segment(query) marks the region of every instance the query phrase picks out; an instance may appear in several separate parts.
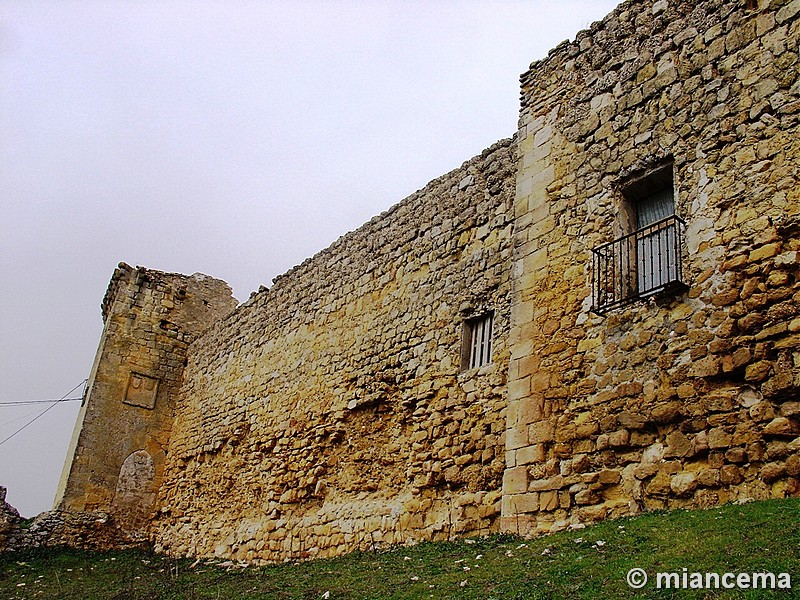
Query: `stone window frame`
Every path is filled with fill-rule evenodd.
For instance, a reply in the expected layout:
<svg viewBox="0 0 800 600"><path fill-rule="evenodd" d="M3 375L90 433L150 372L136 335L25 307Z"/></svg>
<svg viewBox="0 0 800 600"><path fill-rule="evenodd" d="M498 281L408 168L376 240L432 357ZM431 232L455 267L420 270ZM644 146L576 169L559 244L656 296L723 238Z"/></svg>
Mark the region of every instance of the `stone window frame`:
<svg viewBox="0 0 800 600"><path fill-rule="evenodd" d="M633 288L640 299L666 291L669 282L680 280L682 253L678 245L682 241L675 221L677 193L674 172L674 164L671 160L653 167L643 174L627 182L619 189L624 199L620 211L625 216L628 234L639 233L634 236L636 262L634 266L636 281Z"/></svg>

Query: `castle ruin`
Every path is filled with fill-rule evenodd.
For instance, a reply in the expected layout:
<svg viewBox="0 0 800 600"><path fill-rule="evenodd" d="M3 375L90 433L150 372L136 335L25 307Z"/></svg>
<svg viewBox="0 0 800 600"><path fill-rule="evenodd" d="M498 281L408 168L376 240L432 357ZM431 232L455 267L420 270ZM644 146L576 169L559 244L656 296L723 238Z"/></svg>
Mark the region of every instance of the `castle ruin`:
<svg viewBox="0 0 800 600"><path fill-rule="evenodd" d="M238 307L225 283L202 275L185 276L119 265L103 303L104 332L58 495L61 510L108 512L123 529L149 537L158 550L178 555L265 562L331 556L357 549L500 532L533 535L653 509L707 507L739 499L800 496L800 59L800 0L627 0L600 22L558 46L521 76L521 113L517 132L440 178L277 279Z"/></svg>

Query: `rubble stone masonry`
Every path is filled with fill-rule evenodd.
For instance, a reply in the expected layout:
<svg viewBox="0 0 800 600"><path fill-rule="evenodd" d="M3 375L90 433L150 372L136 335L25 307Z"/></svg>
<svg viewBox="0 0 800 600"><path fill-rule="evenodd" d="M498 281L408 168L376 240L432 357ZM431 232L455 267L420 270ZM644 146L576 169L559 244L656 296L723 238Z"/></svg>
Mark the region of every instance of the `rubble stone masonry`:
<svg viewBox="0 0 800 600"><path fill-rule="evenodd" d="M800 60L800 0L630 0L570 42L564 42L523 75L519 130L275 280L236 309L226 284L203 276L188 277L120 266L103 306L106 326L63 487L62 509L106 512L124 533L149 535L157 550L174 554L258 562L306 559L387 545L504 531L533 535L651 509L710 506L739 499L800 495ZM471 367L470 337L477 319L493 319L491 361ZM594 249L610 242L624 260L612 262Z"/></svg>
<svg viewBox="0 0 800 600"><path fill-rule="evenodd" d="M182 555L230 557L239 560L282 560L334 555L359 548L492 532L498 529L504 442L510 296L514 143L507 139L436 181L276 280L274 286L257 294L192 345L177 410L155 529L158 548ZM494 316L493 362L480 368L463 369L461 359L465 320L492 312Z"/></svg>
<svg viewBox="0 0 800 600"><path fill-rule="evenodd" d="M57 508L66 511L115 513L117 525L132 532L142 530L154 509L157 490L161 482L177 394L189 344L211 324L230 312L237 304L227 284L204 275L187 276L131 267L123 263L115 271L102 305L104 331L87 387L56 500Z"/></svg>
<svg viewBox="0 0 800 600"><path fill-rule="evenodd" d="M514 268L506 466L503 489L503 529L527 534L553 531L575 524L656 508L710 506L743 497L763 498L800 493L800 402L800 298L799 265L800 75L798 44L800 2L793 0L659 2L624 2L608 17L557 48L522 76L522 110L518 137L520 152L515 210ZM629 204L623 194L626 184L656 168L672 176L676 215L686 221L682 268L687 289L646 298L599 315L592 312L592 248L625 234Z"/></svg>

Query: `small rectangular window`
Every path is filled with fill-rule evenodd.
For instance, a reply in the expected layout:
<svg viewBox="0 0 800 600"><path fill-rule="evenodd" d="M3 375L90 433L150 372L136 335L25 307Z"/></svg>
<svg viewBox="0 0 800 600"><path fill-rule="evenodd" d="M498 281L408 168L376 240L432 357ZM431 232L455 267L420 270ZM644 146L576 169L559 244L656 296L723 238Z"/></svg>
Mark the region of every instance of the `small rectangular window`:
<svg viewBox="0 0 800 600"><path fill-rule="evenodd" d="M462 349L462 370L477 368L491 363L492 347L493 313L489 312L481 316L469 319L464 322L464 327Z"/></svg>

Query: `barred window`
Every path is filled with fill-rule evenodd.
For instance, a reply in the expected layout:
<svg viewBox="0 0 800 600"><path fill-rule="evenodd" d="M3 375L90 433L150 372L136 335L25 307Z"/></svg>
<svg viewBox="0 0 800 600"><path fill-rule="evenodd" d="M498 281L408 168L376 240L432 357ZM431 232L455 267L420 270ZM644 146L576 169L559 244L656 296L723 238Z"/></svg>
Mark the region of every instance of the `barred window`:
<svg viewBox="0 0 800 600"><path fill-rule="evenodd" d="M492 355L493 311L480 316L469 319L464 322L461 364L463 370L477 368L491 363Z"/></svg>
<svg viewBox="0 0 800 600"><path fill-rule="evenodd" d="M627 185L622 191L625 200L622 207L625 221L622 228L628 232L614 241L603 244L593 249L593 310L600 314L612 308L657 294L677 292L685 288L682 273L682 251L685 222L675 215L674 188L671 165L661 168Z"/></svg>

